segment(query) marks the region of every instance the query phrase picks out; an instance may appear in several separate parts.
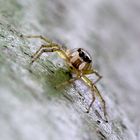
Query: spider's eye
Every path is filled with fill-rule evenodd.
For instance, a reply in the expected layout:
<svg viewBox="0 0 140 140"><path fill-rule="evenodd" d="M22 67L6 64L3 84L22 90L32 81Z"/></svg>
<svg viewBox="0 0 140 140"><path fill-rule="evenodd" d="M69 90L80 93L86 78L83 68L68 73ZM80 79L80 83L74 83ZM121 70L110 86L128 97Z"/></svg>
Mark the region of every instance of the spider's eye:
<svg viewBox="0 0 140 140"><path fill-rule="evenodd" d="M82 60L88 63L91 63L91 60L88 54L89 53L87 53L83 50L80 48L77 50L79 53L80 58L84 59Z"/></svg>
<svg viewBox="0 0 140 140"><path fill-rule="evenodd" d="M76 51L81 52L81 48L80 48Z"/></svg>
<svg viewBox="0 0 140 140"><path fill-rule="evenodd" d="M83 58L85 57L85 53L81 51L80 50L79 55L82 59Z"/></svg>
<svg viewBox="0 0 140 140"><path fill-rule="evenodd" d="M89 59L87 56L84 56L83 59L86 63Z"/></svg>
<svg viewBox="0 0 140 140"><path fill-rule="evenodd" d="M83 59L85 62L91 63L91 61L88 56L84 56Z"/></svg>

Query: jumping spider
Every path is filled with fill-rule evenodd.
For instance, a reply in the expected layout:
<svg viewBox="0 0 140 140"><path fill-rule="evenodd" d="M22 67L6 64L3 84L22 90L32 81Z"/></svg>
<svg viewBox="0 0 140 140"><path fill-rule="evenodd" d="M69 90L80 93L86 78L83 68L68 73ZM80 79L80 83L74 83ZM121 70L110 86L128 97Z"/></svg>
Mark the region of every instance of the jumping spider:
<svg viewBox="0 0 140 140"><path fill-rule="evenodd" d="M92 67L92 61L91 57L88 52L81 48L70 50L64 50L62 46L56 43L45 37L36 35L26 36L21 35L22 37L31 38L37 38L42 40L46 42L46 44L41 46L35 53L32 57L32 59L31 64L35 62L37 58L38 58L45 52L56 52L58 53L60 57L64 59L68 65L71 73L76 75L76 77L74 77L68 82L73 82L76 80L80 79L84 81L90 88L92 92L92 100L87 109L87 113L89 112L91 107L93 104L95 100L95 94L100 99L103 109L104 115L107 122L107 119L106 114L107 116L106 109L106 105L104 100L95 84L103 77ZM85 75L89 75L90 74L95 74L98 78L94 83Z"/></svg>

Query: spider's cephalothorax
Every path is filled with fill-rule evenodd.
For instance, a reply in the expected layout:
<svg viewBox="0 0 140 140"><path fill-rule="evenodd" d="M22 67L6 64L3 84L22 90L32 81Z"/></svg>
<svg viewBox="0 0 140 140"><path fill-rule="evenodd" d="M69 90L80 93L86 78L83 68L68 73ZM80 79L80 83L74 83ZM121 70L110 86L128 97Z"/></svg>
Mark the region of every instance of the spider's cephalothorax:
<svg viewBox="0 0 140 140"><path fill-rule="evenodd" d="M45 52L57 52L66 62L70 67L71 73L75 73L76 75L77 76L72 78L74 79L69 79L71 80L65 83L71 82L75 82L73 81L80 79L82 80L88 85L92 92L92 100L88 107L87 112L89 112L90 108L91 108L93 103L94 103L96 95L100 100L101 101L104 113L104 115L107 122L106 113L106 109L105 102L98 89L95 84L103 77L92 67L92 61L90 56L88 53L88 52L81 48L77 49L73 49L72 51L67 51L62 48L62 46L56 43L55 43L47 38L42 36L38 36L34 35L36 36L26 36L24 37L31 38L39 38L46 42L47 44L41 46L32 57L32 59L31 64ZM85 75L89 75L90 74L94 74L99 78L94 82L93 82ZM23 36L24 35L20 36L23 37Z"/></svg>
<svg viewBox="0 0 140 140"><path fill-rule="evenodd" d="M88 53L88 52L81 48L77 49L75 49L71 51L69 55L70 61L70 62L73 66L74 67L78 70L80 71L87 70L91 69L91 61L92 63L91 57Z"/></svg>

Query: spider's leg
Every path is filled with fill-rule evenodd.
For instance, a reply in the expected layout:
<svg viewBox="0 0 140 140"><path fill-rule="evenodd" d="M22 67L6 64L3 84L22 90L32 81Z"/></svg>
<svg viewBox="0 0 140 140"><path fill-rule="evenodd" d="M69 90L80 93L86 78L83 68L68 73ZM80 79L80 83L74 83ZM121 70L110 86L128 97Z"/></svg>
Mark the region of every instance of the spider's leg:
<svg viewBox="0 0 140 140"><path fill-rule="evenodd" d="M50 45L41 45L39 49L32 55L32 59L31 64L35 63L33 62L36 61L42 54L42 52L43 54L45 49L50 47Z"/></svg>
<svg viewBox="0 0 140 140"><path fill-rule="evenodd" d="M40 57L41 54L42 54L41 52L43 48L48 48L51 47L51 45L46 45L45 47L44 45L41 45L40 48L31 56L32 57L32 59L35 59L35 60ZM36 57L38 57L36 58ZM36 58L36 59L35 58Z"/></svg>
<svg viewBox="0 0 140 140"><path fill-rule="evenodd" d="M106 118L107 114L106 109L106 105L105 101L100 93L98 89L92 82L92 81L85 76L82 76L81 79L90 87L93 92L93 94L95 93L98 98L99 96L100 101L102 105L104 114L106 120L107 122L107 116ZM93 95L93 97L93 98L90 104L88 109L87 110L88 113L95 99Z"/></svg>
<svg viewBox="0 0 140 140"><path fill-rule="evenodd" d="M48 43L52 43L52 41L46 37L44 37L40 35L26 35L28 36L24 35L21 35L21 37L30 38L37 38L43 40Z"/></svg>
<svg viewBox="0 0 140 140"><path fill-rule="evenodd" d="M91 74L95 74L98 78L94 83L95 85L100 79L101 81L102 76L94 69L90 69L92 70L84 70L83 73L85 75Z"/></svg>
<svg viewBox="0 0 140 140"><path fill-rule="evenodd" d="M86 112L89 113L90 109L92 106L95 100L95 96L93 91L92 94L92 100L89 106L88 107Z"/></svg>
<svg viewBox="0 0 140 140"><path fill-rule="evenodd" d="M100 79L101 81L102 76L95 70L93 70L93 73L99 78L93 83L96 84Z"/></svg>
<svg viewBox="0 0 140 140"><path fill-rule="evenodd" d="M37 59L45 52L57 52L60 56L61 57L67 60L68 60L68 56L66 54L64 50L60 49L61 48L57 45L54 45L54 47L51 43L50 45L42 45L36 52L33 56L31 63L32 64L35 60L36 62L36 58Z"/></svg>

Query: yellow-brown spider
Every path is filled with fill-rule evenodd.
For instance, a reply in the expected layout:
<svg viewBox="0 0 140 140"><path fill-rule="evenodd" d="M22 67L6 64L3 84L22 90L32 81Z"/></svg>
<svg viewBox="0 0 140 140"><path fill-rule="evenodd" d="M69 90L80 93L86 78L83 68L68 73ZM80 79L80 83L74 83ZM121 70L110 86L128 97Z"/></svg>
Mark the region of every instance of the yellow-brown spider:
<svg viewBox="0 0 140 140"><path fill-rule="evenodd" d="M103 109L104 115L107 122L107 119L106 114L107 116L106 109L106 105L104 100L95 84L103 77L92 67L92 61L91 57L88 53L88 52L81 48L70 50L64 50L62 46L56 43L55 43L49 39L45 37L41 36L33 35L35 36L25 36L21 35L22 37L31 38L38 38L46 42L46 44L41 46L35 53L32 57L31 65L37 58L38 58L43 54L41 53L50 52L56 52L58 53L60 57L64 59L68 65L71 73L76 75L76 77L74 77L68 82L74 82L75 80L82 79L86 84L87 85L91 88L92 94L92 100L87 109L87 113L89 112L91 107L93 104L95 100L95 94L100 99ZM98 78L94 83L85 75L89 75L90 74L95 74Z"/></svg>

